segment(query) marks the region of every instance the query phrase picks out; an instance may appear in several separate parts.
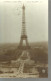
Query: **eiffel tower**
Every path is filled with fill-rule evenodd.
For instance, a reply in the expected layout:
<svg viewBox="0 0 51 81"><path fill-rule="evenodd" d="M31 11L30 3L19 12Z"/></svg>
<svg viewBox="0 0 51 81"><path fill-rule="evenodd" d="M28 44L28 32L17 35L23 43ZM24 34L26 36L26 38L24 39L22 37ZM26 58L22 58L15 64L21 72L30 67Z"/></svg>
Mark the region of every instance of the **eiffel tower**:
<svg viewBox="0 0 51 81"><path fill-rule="evenodd" d="M30 49L30 48L27 37L26 31L25 18L25 6L23 4L22 9L22 30L20 42L18 48L21 49Z"/></svg>

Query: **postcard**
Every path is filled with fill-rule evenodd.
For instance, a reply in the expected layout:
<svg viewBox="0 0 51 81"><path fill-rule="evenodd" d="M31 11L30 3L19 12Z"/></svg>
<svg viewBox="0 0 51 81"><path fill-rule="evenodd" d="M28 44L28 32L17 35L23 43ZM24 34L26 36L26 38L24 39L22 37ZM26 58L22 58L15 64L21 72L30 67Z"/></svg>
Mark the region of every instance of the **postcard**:
<svg viewBox="0 0 51 81"><path fill-rule="evenodd" d="M48 78L48 0L0 0L0 22L1 20L0 25L0 78Z"/></svg>

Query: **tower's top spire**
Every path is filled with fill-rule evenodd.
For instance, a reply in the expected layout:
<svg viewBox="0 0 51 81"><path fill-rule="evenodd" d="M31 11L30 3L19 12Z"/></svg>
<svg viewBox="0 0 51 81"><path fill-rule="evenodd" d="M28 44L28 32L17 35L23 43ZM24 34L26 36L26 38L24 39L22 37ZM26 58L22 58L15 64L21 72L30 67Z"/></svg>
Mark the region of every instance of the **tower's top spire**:
<svg viewBox="0 0 51 81"><path fill-rule="evenodd" d="M22 9L25 9L25 7L23 3Z"/></svg>
<svg viewBox="0 0 51 81"><path fill-rule="evenodd" d="M23 3L22 10L22 35L26 35L25 23L25 7Z"/></svg>

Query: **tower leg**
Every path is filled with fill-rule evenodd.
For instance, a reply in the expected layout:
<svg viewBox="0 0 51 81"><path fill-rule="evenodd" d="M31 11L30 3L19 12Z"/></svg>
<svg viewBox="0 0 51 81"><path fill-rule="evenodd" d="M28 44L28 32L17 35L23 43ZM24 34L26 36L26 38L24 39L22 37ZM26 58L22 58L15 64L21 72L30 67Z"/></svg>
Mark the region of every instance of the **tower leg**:
<svg viewBox="0 0 51 81"><path fill-rule="evenodd" d="M30 49L30 46L29 46L27 38L23 38L23 40L21 37L20 43L18 47L20 49ZM23 41L25 41L26 45L23 44Z"/></svg>

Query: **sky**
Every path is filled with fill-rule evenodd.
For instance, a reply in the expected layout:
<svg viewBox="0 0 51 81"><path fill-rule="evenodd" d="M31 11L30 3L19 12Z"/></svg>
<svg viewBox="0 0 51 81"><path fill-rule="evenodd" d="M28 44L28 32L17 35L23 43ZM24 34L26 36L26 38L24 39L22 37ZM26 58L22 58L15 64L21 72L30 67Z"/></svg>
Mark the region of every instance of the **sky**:
<svg viewBox="0 0 51 81"><path fill-rule="evenodd" d="M18 43L20 40L22 28L22 7L24 3L25 7L25 18L26 24L25 22L26 26L26 30L28 38L28 41L31 42L37 42L48 41L48 0L25 0L27 1L23 0L0 0L0 22L1 20L0 25L0 43Z"/></svg>

